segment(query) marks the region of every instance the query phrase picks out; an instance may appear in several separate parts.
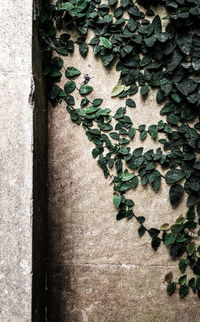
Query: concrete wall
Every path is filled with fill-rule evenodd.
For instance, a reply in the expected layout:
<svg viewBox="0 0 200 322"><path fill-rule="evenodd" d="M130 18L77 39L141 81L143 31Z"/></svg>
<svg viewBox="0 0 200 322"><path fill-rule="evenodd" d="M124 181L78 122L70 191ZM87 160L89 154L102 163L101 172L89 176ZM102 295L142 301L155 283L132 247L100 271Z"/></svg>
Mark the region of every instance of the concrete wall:
<svg viewBox="0 0 200 322"><path fill-rule="evenodd" d="M45 321L45 245L46 235L45 231L46 211L46 168L47 148L46 144L47 130L46 123L47 109L41 70L41 60L37 38L37 30L36 21L33 25L33 0L10 0L6 1L0 0L0 91L1 95L0 106L0 131L1 135L0 154L0 215L1 219L0 250L1 255L0 264L0 321L5 322Z"/></svg>
<svg viewBox="0 0 200 322"><path fill-rule="evenodd" d="M33 108L31 97L33 89L32 68L32 0L26 0L19 1L9 0L5 1L0 0L0 91L1 95L0 110L0 129L1 133L0 156L0 191L1 237L1 241L0 245L1 249L0 275L1 291L0 299L1 305L0 320L6 322L22 322L31 320L31 307L32 267L32 218L33 212L32 208L33 162Z"/></svg>
<svg viewBox="0 0 200 322"><path fill-rule="evenodd" d="M91 155L93 144L88 141L82 128L72 123L63 104L55 108L49 107L49 245L49 321L92 322L164 322L180 322L199 321L200 311L199 301L195 295L191 294L186 299L180 300L178 294L170 298L166 293L166 285L163 278L167 272L173 271L175 279L178 273L177 263L170 259L166 248L162 246L156 253L151 249L149 236L139 239L137 231L138 225L134 220L128 222L124 220L119 222L115 221L116 211L112 203L112 186L104 178L102 172ZM123 104L117 99L111 99L110 94L114 85L117 84L119 75L113 70L107 70L102 67L101 61L96 60L91 51L86 59L81 58L77 48L75 54L66 59L66 66L74 66L82 72L82 76L78 81L79 86L87 72L91 78L89 85L95 86L91 99L98 97L104 97L104 107L110 108L114 111ZM159 227L164 222L173 222L181 213L185 213L184 202L177 210L172 210L169 202L168 193L169 187L163 182L161 189L157 194L149 188L140 187L135 191L131 191L130 195L136 203L135 208L135 214L147 217L147 226ZM155 93L152 92L147 100L143 101L139 94L134 98L137 103L137 108L127 110L135 125L156 123L161 118L159 114L160 108L155 102ZM133 143L134 148L143 145L147 149L157 146L150 138L142 144L137 136ZM74 96L79 99L78 92Z"/></svg>

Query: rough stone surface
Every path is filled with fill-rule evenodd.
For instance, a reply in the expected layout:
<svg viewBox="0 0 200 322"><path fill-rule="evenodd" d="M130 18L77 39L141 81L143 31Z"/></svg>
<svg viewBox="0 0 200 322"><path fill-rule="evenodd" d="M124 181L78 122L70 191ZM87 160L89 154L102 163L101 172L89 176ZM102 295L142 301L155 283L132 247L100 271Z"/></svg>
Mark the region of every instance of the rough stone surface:
<svg viewBox="0 0 200 322"><path fill-rule="evenodd" d="M192 294L184 300L180 300L177 294L170 298L166 295L166 286L163 282L166 273L173 269L176 278L178 272L177 263L173 262L170 258L165 247L160 247L156 254L151 248L149 237L145 236L139 240L137 232L138 224L133 220L128 222L124 220L119 222L115 221L116 211L112 203L112 188L109 184L109 180L104 179L102 172L91 155L93 144L89 142L82 128L72 123L64 105L55 108L49 107L49 317L50 321L91 322L101 322L105 321L114 322L155 322L199 321L200 308L198 299ZM78 87L87 73L91 78L89 85L94 86L94 91L91 95L91 100L97 97L104 97L104 107L110 108L114 111L124 104L117 99L109 99L112 88L117 84L119 75L113 70L104 69L100 61L95 59L92 51L86 59L81 58L76 48L75 55L66 59L66 66L74 66L82 72L82 78L78 79ZM155 193L149 188L140 187L135 191L131 191L130 195L136 203L135 208L135 214L147 217L147 226L159 227L164 222L172 222L181 214L185 213L185 203L173 211L169 203L168 191L169 187L163 183L159 192ZM129 109L129 113L136 127L140 124L148 124L157 123L161 118L159 114L160 109L155 102L155 95L153 91L147 100L143 101L139 94L134 98L137 104L137 109ZM133 143L133 147L144 145L145 150L158 146L150 139L146 139L145 143L141 143L137 136ZM76 92L75 97L79 103L79 96Z"/></svg>
<svg viewBox="0 0 200 322"><path fill-rule="evenodd" d="M0 251L1 255L0 264L0 287L1 291L0 300L1 304L0 315L0 321L7 322L27 322L31 320L32 254L32 177L33 107L29 99L31 91L32 75L32 1L28 0L18 1L10 0L6 1L0 0L0 91L1 95L0 112L0 129L1 133L0 156L0 167L1 171L0 180L0 212L1 216Z"/></svg>

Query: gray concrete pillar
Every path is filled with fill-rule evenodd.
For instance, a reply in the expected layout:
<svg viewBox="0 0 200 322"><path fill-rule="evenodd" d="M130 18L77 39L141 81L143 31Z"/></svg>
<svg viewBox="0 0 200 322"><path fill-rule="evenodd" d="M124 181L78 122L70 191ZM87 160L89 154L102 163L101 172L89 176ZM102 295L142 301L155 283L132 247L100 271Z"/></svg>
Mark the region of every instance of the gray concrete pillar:
<svg viewBox="0 0 200 322"><path fill-rule="evenodd" d="M0 267L0 287L1 291L0 300L1 304L0 321L7 322L31 322L32 300L34 321L39 321L40 301L35 301L32 297L32 287L34 292L43 286L42 277L39 261L43 256L43 246L39 248L38 237L41 241L41 232L38 228L42 223L42 216L39 218L43 210L41 201L35 197L40 194L43 198L44 185L42 181L43 173L40 177L40 181L38 184L38 177L44 164L41 156L44 143L44 135L39 143L37 130L41 125L41 119L44 119L44 101L39 104L39 98L35 104L33 96L35 86L33 78L32 55L33 31L33 0L0 0L0 91L1 95L0 104L0 131L1 135L0 152L0 216L1 220ZM39 267L36 276L32 279L34 265ZM39 87L39 79L35 79L36 87ZM39 113L36 111L41 108L40 118L38 118ZM34 223L34 235L33 232L33 221ZM35 260L34 252L37 256ZM37 125L33 124L37 121Z"/></svg>

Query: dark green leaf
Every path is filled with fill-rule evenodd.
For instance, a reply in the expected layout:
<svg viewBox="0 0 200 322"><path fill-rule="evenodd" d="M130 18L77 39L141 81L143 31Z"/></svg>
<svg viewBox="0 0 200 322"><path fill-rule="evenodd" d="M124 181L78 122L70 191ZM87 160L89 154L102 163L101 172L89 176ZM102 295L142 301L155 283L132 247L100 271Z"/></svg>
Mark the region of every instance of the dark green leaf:
<svg viewBox="0 0 200 322"><path fill-rule="evenodd" d="M171 186L170 189L169 193L171 205L175 207L179 205L180 202L184 192L184 188L182 187L183 186L179 184L175 184Z"/></svg>
<svg viewBox="0 0 200 322"><path fill-rule="evenodd" d="M78 76L82 73L74 67L68 67L65 73L66 77L71 78L69 77L73 77Z"/></svg>

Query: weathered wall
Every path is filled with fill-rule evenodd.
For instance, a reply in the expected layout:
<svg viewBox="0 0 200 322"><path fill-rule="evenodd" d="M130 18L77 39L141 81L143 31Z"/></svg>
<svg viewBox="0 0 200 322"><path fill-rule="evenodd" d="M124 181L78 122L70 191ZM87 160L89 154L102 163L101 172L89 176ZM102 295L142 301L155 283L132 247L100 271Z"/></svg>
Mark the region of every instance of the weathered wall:
<svg viewBox="0 0 200 322"><path fill-rule="evenodd" d="M199 301L196 296L191 294L187 299L180 300L178 294L170 298L166 295L166 285L163 281L166 273L172 270L176 278L178 269L175 262L171 261L166 249L162 246L155 254L151 247L148 235L139 239L137 231L138 224L133 220L128 222L124 220L119 222L115 221L116 211L112 204L112 188L104 178L100 169L91 155L93 144L88 141L82 128L72 123L63 105L55 108L49 107L49 277L49 321L92 322L161 322L165 321L176 322L199 321L200 308ZM168 186L163 183L160 191L156 194L149 188L145 189L141 187L130 193L136 204L134 208L137 215L145 216L149 227L158 227L165 222L173 222L180 214L185 212L184 205L175 210L171 209L168 197ZM82 77L78 82L79 86L86 72L91 78L89 85L94 86L94 92L90 98L104 97L104 106L114 110L123 105L116 99L110 100L111 90L118 80L118 73L103 68L101 62L96 60L92 51L84 61L76 50L74 56L66 58L66 65L78 68L82 73ZM155 102L155 93L151 93L150 97L144 102L138 93L135 99L137 104L137 109L128 110L136 128L140 123L149 125L160 120L159 108ZM145 150L155 146L153 140L149 139L144 142ZM136 147L143 145L137 137L132 144Z"/></svg>
<svg viewBox="0 0 200 322"><path fill-rule="evenodd" d="M46 221L46 170L47 146L46 142L47 134L47 109L41 67L41 57L37 37L37 26L35 20L33 24L33 1L29 0L16 1L12 0L4 1L0 0L0 37L1 41L0 50L0 91L1 95L0 112L0 131L1 135L0 154L0 205L1 227L0 243L1 247L0 276L1 301L0 321L9 322L44 321L45 309L45 247L46 235L45 231Z"/></svg>
<svg viewBox="0 0 200 322"><path fill-rule="evenodd" d="M27 322L31 320L31 298L32 276L32 184L33 164L32 160L33 156L33 107L30 94L32 93L32 0L26 0L17 1L11 0L0 0L0 91L1 95L0 110L0 129L1 133L0 156L0 190L1 238L0 286L1 292L0 299L1 305L0 320L6 322Z"/></svg>

